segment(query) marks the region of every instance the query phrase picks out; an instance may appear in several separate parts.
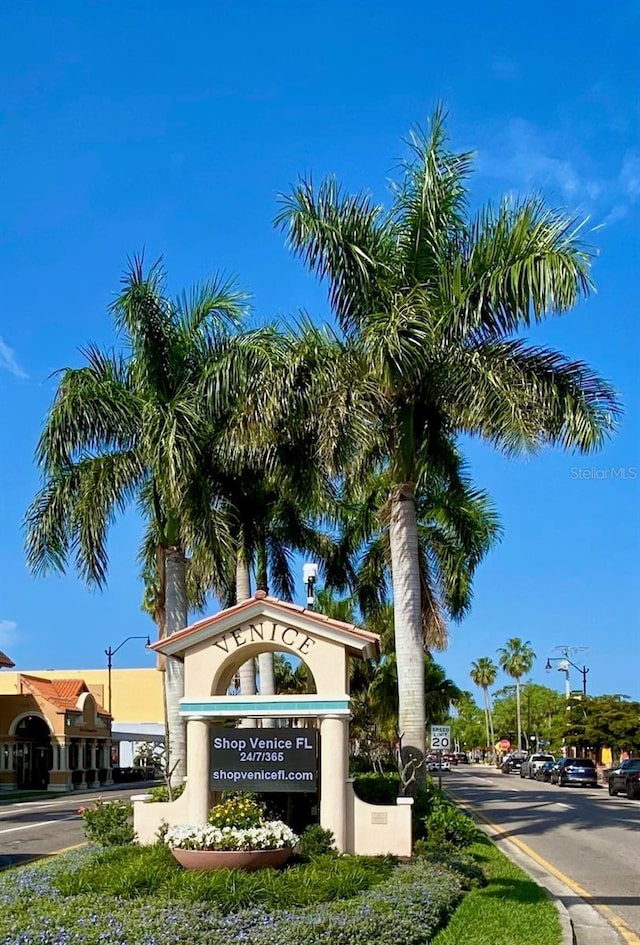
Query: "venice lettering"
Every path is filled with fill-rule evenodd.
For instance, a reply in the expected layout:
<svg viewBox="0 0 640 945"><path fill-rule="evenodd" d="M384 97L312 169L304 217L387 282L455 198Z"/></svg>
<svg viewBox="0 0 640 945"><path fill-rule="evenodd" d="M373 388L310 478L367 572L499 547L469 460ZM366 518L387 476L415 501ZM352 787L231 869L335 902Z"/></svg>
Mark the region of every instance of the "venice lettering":
<svg viewBox="0 0 640 945"><path fill-rule="evenodd" d="M316 642L303 632L291 627L262 622L257 624L250 624L243 628L236 628L222 635L218 640L214 641L212 645L228 653L233 652L244 645L260 641L265 642L277 642L297 651L302 655L307 655L310 649Z"/></svg>

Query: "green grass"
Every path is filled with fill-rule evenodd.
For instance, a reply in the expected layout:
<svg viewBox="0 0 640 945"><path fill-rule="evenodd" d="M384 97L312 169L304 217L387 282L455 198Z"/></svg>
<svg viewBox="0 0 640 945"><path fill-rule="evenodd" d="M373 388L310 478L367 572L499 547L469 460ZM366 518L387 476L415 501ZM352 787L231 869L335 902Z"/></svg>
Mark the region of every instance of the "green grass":
<svg viewBox="0 0 640 945"><path fill-rule="evenodd" d="M158 845L150 847L127 846L110 848L86 861L79 869L63 873L55 878L54 887L64 896L97 895L129 899L153 896L166 901L211 902L224 914L257 905L266 908L276 909L351 898L389 878L395 867L395 862L387 858L376 858L323 856L310 862L295 862L284 870L267 869L255 872L244 872L224 870L206 871L189 871L180 867L166 846Z"/></svg>
<svg viewBox="0 0 640 945"><path fill-rule="evenodd" d="M99 850L88 847L0 874L0 944L5 945L40 945L49 941L75 945L233 945L241 940L249 945L358 945L368 942L384 945L560 945L561 931L556 909L544 892L481 834L472 846L457 852L450 844L430 851L439 863L422 856L398 867L391 859L327 855L308 862L294 861L287 869L246 873L225 870L206 872L182 870L165 847L115 847Z"/></svg>
<svg viewBox="0 0 640 945"><path fill-rule="evenodd" d="M368 858L338 857L296 865L278 874L268 870L253 876L235 871L218 871L215 877L189 871L179 887L184 894L191 885L193 890L183 899L176 898L174 889L156 893L158 876L145 879L133 864L144 861L109 851L97 871L94 850L85 848L0 875L0 942L4 945L42 945L49 942L70 945L236 945L241 941L249 945L353 945L370 942L392 945L426 945L455 909L464 894L463 884L453 871L420 858L402 867ZM74 872L110 884L119 869L124 875L118 882L129 898L84 888L74 893L66 878ZM219 895L211 899L203 898L204 883L217 885ZM273 906L275 889L277 899L295 897L297 904L288 902ZM248 884L254 883L249 907L245 906ZM389 872L372 884L377 869ZM150 873L154 872L152 861L145 860ZM328 893L334 898L320 901ZM363 871L369 878L362 883Z"/></svg>
<svg viewBox="0 0 640 945"><path fill-rule="evenodd" d="M470 852L485 874L487 885L473 888L465 897L445 928L436 935L431 945L559 945L562 935L557 909L544 891L520 869L508 860L488 838L483 838L470 847Z"/></svg>

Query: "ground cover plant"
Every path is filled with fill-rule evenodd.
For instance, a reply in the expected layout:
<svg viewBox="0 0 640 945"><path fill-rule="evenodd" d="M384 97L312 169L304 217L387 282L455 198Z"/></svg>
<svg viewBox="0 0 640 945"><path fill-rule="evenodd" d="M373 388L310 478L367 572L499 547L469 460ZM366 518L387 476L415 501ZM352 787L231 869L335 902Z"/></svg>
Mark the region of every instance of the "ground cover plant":
<svg viewBox="0 0 640 945"><path fill-rule="evenodd" d="M388 878L394 869L394 861L389 858L340 857L325 855L308 862L295 862L286 870L265 869L254 873L228 870L196 871L181 869L165 844L145 847L127 846L98 852L77 869L56 876L52 881L54 888L65 896L96 894L132 899L153 895L169 900L197 902L214 902L219 912L230 913L257 903L269 908L282 908L288 905L304 906L319 902L350 898Z"/></svg>
<svg viewBox="0 0 640 945"><path fill-rule="evenodd" d="M336 945L353 945L375 937L389 945L424 945L453 911L464 893L464 880L449 868L420 859L405 867L393 867L389 861L330 856L325 864L315 859L298 872L294 888L299 899L304 897L300 887L308 886L308 905L294 905L277 891L278 883L289 884L293 870L263 871L253 877L233 871L220 871L205 880L202 873L184 872L181 886L185 899L177 898L174 889L157 892L165 868L130 873L124 865L137 848L127 847L104 851L87 848L0 875L0 942L4 945L166 945L231 945L240 941L252 945L311 945L326 941ZM101 875L129 874L129 889L121 879L117 896L78 881L74 890L74 874L96 877L95 862L113 867ZM350 860L354 865L354 873L362 879L361 891L347 899L322 902L322 883L331 885L326 876L333 870L336 883L324 893L334 895L338 887L350 870ZM203 901L201 884L220 883L227 900ZM255 901L256 887L252 887L251 906L247 902L245 882L269 891L264 898L277 906ZM190 885L193 895L185 894Z"/></svg>
<svg viewBox="0 0 640 945"><path fill-rule="evenodd" d="M143 847L131 843L123 828L125 811L115 804L112 812L95 807L98 824L105 835L102 846L91 846L0 875L0 945L229 945L238 941L253 945L321 945L355 945L374 937L388 945L520 945L527 930L526 945L558 945L561 936L557 913L543 892L479 833L475 822L432 787L421 818L425 839L417 841L413 862L398 864L396 858L338 855L332 848L333 835L317 826L308 828L288 868L245 873L237 870L192 871L180 868L165 842ZM242 823L244 832L258 829L263 810L251 800L233 798L211 810L209 829L230 831L229 821ZM371 781L367 787L375 793L379 787Z"/></svg>

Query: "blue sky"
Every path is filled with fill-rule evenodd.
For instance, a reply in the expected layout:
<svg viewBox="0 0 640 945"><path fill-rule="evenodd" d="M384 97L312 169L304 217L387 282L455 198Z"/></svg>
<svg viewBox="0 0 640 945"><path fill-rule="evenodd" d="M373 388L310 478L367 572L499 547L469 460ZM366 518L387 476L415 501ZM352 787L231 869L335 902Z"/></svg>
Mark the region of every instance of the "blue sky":
<svg viewBox="0 0 640 945"><path fill-rule="evenodd" d="M256 319L267 320L305 308L320 320L328 315L324 293L287 252L272 225L278 197L301 173L334 173L350 189L366 188L385 201L386 183L404 152L402 141L412 123L423 122L439 99L448 107L452 143L478 152L473 202L540 189L550 202L589 217L590 240L600 249L593 271L599 292L569 315L538 328L531 337L591 363L618 387L626 408L619 432L600 454L584 458L550 451L526 460L508 461L480 443L466 444L475 480L491 493L502 516L505 538L477 574L473 614L451 630L451 648L439 659L457 684L470 689L469 664L516 635L530 641L538 656L531 678L563 688L562 673L544 674L544 663L557 645L585 646L572 659L588 666L591 693L619 692L639 699L638 519L640 489L637 290L640 183L638 8L634 2L549 5L477 4L306 2L67 2L2 4L0 27L0 645L22 669L102 666L105 648L154 628L140 609L141 590L135 558L140 529L132 513L112 530L110 584L103 594L88 593L73 575L34 580L26 570L20 521L39 484L32 453L55 388L52 371L81 363L80 349L89 339L107 348L114 340L107 311L128 255L145 248L149 261L164 254L173 292L219 269L235 275L252 295ZM153 665L136 640L114 657L114 665Z"/></svg>

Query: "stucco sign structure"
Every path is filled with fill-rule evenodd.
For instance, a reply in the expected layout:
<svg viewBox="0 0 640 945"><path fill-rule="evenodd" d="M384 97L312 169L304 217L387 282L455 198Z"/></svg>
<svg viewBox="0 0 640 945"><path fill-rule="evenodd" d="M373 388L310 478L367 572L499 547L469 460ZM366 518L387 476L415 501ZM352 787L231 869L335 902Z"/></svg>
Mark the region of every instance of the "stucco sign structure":
<svg viewBox="0 0 640 945"><path fill-rule="evenodd" d="M349 660L368 658L379 652L379 636L357 627L257 592L256 596L198 622L151 646L169 659L184 660L185 693L179 709L187 724L187 785L182 797L170 804L134 804L135 826L140 842L151 842L159 824L206 823L214 791L245 783L244 790L267 790L265 772L285 771L273 781L288 780L286 772L313 771L312 758L318 737L320 778L319 787L321 826L332 831L339 851L356 852L354 809L359 805L348 779L348 734L350 717ZM304 660L315 682L316 693L295 695L226 695L240 666L264 651L286 653ZM251 720L274 719L276 727L251 728ZM293 743L284 747L259 745L274 738ZM396 811L393 807L388 834L397 833ZM222 728L232 720L242 720L242 728ZM397 816L405 821L410 809L398 807ZM297 786L295 776L285 790L310 788ZM249 777L251 771L262 771L262 778ZM381 852L396 852L389 844ZM231 777L215 776L215 772L224 772Z"/></svg>

